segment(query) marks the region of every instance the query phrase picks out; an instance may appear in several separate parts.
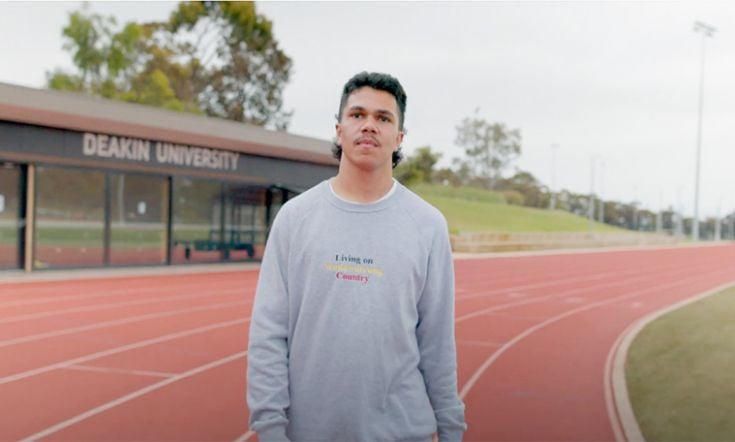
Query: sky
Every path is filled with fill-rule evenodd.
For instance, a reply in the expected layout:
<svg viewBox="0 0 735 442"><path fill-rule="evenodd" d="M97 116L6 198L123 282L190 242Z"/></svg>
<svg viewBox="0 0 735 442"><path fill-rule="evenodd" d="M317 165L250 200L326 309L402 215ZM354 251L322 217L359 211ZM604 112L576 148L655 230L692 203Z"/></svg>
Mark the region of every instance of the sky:
<svg viewBox="0 0 735 442"><path fill-rule="evenodd" d="M331 140L342 86L353 74L365 70L391 73L401 81L408 95L404 149L407 154L426 144L442 154L441 166L447 166L464 152L454 143L457 124L472 115L522 131L522 152L514 167L531 172L546 185L579 193L594 192L606 199L628 202L637 201L650 210L672 207L690 217L694 212L697 135L703 36L692 29L696 19L717 27L714 37L706 39L701 152L700 217L723 215L735 211L735 132L729 129L735 122L735 28L727 29L727 23L735 23L735 2L722 1L569 1L527 2L257 2L257 10L273 21L275 37L294 63L290 82L285 89L285 108L294 112L288 132ZM43 88L47 70L72 67L69 55L63 50L61 32L70 11L81 9L81 2L0 2L0 82ZM118 23L166 19L176 3L166 2L90 2L91 11L117 17Z"/></svg>

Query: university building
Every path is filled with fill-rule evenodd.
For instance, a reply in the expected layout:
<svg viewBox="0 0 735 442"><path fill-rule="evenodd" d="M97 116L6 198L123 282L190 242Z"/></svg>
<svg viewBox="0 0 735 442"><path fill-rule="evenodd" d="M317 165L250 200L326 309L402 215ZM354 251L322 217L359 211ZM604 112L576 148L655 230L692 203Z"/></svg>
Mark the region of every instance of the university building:
<svg viewBox="0 0 735 442"><path fill-rule="evenodd" d="M271 221L283 203L292 196L335 174L337 162L331 157L329 142L265 129L251 125L64 92L34 89L0 83L0 270L152 265L260 260Z"/></svg>

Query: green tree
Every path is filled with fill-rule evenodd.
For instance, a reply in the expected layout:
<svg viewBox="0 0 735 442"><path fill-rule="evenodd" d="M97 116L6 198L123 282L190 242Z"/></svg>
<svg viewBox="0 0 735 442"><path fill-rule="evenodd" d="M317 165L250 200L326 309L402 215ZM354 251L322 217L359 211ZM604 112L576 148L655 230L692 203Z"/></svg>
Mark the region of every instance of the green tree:
<svg viewBox="0 0 735 442"><path fill-rule="evenodd" d="M464 150L466 158L454 161L460 170L464 168L478 181L486 188L493 189L498 179L502 178L502 172L521 154L521 135L519 129L509 129L504 123L490 123L478 116L477 110L474 116L465 118L456 128L457 132L455 143Z"/></svg>
<svg viewBox="0 0 735 442"><path fill-rule="evenodd" d="M500 179L496 184L497 190L510 191L515 191L523 196L523 205L532 207L543 208L548 207L550 195L544 185L535 178L530 172L524 171L519 171L511 177L506 179Z"/></svg>
<svg viewBox="0 0 735 442"><path fill-rule="evenodd" d="M116 19L91 13L87 8L70 14L67 26L63 29L64 47L71 55L77 72L56 70L47 74L49 88L69 90L176 110L193 112L282 129L286 128L291 113L282 110L282 91L289 78L292 60L279 48L272 32L272 22L256 12L254 2L181 2L167 22L147 23L128 23L117 31Z"/></svg>
<svg viewBox="0 0 735 442"><path fill-rule="evenodd" d="M434 175L434 167L441 157L441 153L432 151L430 146L424 146L419 148L410 156L406 158L395 168L394 175L399 181L405 185L411 185L423 182L432 182Z"/></svg>
<svg viewBox="0 0 735 442"><path fill-rule="evenodd" d="M435 171L433 177L433 182L446 185L450 185L454 187L458 187L463 184L461 179L453 169L446 167Z"/></svg>
<svg viewBox="0 0 735 442"><path fill-rule="evenodd" d="M287 127L291 113L283 110L283 89L289 80L292 61L280 48L274 36L272 21L256 12L255 3L251 2L181 2L170 18L167 29L177 43L171 46L177 56L189 61L190 65L206 65L206 75L199 91L199 104L208 115L260 125L268 125L283 130ZM189 43L193 36L195 43Z"/></svg>

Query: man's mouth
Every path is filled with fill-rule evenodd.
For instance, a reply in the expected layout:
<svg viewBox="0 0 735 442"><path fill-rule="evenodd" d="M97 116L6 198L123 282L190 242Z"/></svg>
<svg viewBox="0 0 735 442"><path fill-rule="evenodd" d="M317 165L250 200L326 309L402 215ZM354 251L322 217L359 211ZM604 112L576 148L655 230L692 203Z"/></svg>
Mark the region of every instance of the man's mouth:
<svg viewBox="0 0 735 442"><path fill-rule="evenodd" d="M356 141L356 145L360 146L371 147L378 147L379 145L377 141L371 138L367 137L361 137Z"/></svg>

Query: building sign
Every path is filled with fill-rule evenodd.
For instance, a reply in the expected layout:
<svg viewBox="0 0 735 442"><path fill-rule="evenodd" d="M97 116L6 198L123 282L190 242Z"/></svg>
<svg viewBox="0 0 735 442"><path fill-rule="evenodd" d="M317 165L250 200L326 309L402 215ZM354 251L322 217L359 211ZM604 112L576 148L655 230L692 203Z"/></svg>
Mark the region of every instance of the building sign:
<svg viewBox="0 0 735 442"><path fill-rule="evenodd" d="M227 171L237 171L240 154L235 152L177 144L158 142L134 138L113 136L86 132L83 135L82 152L84 156L103 158L110 158L134 161L157 165L173 165Z"/></svg>
<svg viewBox="0 0 735 442"><path fill-rule="evenodd" d="M251 181L257 177L257 181L276 184L296 189L307 189L315 183L334 175L337 169L332 165L317 164L270 156L241 153L220 149L168 143L133 137L107 135L94 132L83 132L44 126L32 125L0 120L0 160L7 160L40 164L78 164L82 166L116 169L120 166L138 165L147 170L169 175L181 172L226 177L241 177ZM4 211L8 211L7 193L5 192Z"/></svg>

